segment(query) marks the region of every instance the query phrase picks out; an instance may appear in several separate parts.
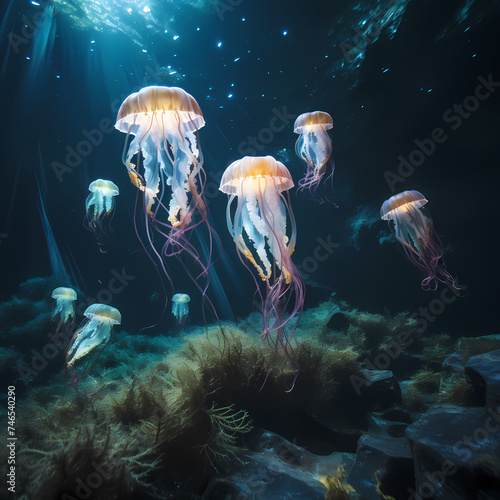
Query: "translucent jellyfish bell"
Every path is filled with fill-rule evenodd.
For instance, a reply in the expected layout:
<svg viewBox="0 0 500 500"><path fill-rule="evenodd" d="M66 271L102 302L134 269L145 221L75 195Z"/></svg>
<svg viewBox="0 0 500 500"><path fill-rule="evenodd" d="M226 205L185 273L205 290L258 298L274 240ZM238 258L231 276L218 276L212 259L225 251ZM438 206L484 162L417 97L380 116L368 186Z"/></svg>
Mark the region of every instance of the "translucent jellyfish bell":
<svg viewBox="0 0 500 500"><path fill-rule="evenodd" d="M389 225L396 239L400 244L407 258L424 273L425 277L421 283L423 290L435 290L439 282L451 282L455 287L455 280L446 269L444 261L444 249L440 239L434 228L432 218L424 206L429 202L420 191L410 190L396 194L383 203L380 212L381 219L389 221Z"/></svg>
<svg viewBox="0 0 500 500"><path fill-rule="evenodd" d="M115 128L125 133L134 135L135 139L131 142L126 155L124 150L123 161L128 170L131 182L145 192L145 203L147 212L153 216L153 204L163 197L157 194L167 186L171 186L172 192L169 208L169 220L172 226L187 226L190 222L195 208L200 202L206 177L202 168L203 158L198 143L197 132L205 123L201 109L195 99L181 88L176 87L150 86L130 95L122 104L118 112ZM137 171L137 166L132 161L133 156L140 153L144 161L144 175Z"/></svg>
<svg viewBox="0 0 500 500"><path fill-rule="evenodd" d="M64 324L74 321L75 317L75 312L74 303L77 299L77 294L73 289L64 287L58 287L52 292L52 296L56 301L52 310L52 319L57 325L57 330Z"/></svg>
<svg viewBox="0 0 500 500"><path fill-rule="evenodd" d="M87 308L84 314L86 318L75 333L69 344L66 356L66 363L68 368L72 368L76 361L89 353L98 346L109 342L114 325L121 324L121 314L117 309L107 305L97 303L92 305Z"/></svg>
<svg viewBox="0 0 500 500"><path fill-rule="evenodd" d="M91 192L86 201L86 210L85 227L94 233L96 238L97 243L101 252L105 252L107 245L112 234L110 223L114 213L115 206L115 202L114 198L119 194L119 189L112 181L100 179L97 179L88 186Z"/></svg>
<svg viewBox="0 0 500 500"><path fill-rule="evenodd" d="M189 306L190 298L188 294L177 293L172 298L172 313L178 326L183 328L189 315Z"/></svg>
<svg viewBox="0 0 500 500"><path fill-rule="evenodd" d="M265 157L246 157L232 163L224 172L219 189L230 196L227 208L227 225L236 245L237 250L255 267L262 280L266 282L266 293L263 302L263 319L264 327L262 338L271 341L271 333L276 332L275 349L282 347L288 357L293 361L289 342L303 308L304 296L304 285L299 273L291 259L296 240L296 226L288 195L285 199L284 193L295 185L288 170L282 163L269 156ZM296 319L288 334L284 329L295 315ZM233 211L232 204L237 199L237 207ZM285 303L291 306L290 311L286 311Z"/></svg>
<svg viewBox="0 0 500 500"><path fill-rule="evenodd" d="M333 149L331 140L327 130L332 129L333 125L332 117L328 113L320 111L316 111L302 114L296 119L294 126L294 132L300 135L296 143L296 154L306 163L307 167L306 176L299 181L299 189L308 189L315 190L318 186L326 171L331 158ZM333 175L334 165L332 160L331 164Z"/></svg>

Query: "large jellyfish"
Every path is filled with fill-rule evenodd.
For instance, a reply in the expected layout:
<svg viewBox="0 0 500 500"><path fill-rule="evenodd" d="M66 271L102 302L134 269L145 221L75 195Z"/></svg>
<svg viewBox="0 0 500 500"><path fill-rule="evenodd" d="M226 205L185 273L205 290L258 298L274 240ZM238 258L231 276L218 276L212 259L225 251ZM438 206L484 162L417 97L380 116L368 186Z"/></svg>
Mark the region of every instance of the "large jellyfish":
<svg viewBox="0 0 500 500"><path fill-rule="evenodd" d="M178 327L182 327L184 326L189 315L189 303L191 299L188 294L176 293L172 298L172 314L175 320Z"/></svg>
<svg viewBox="0 0 500 500"><path fill-rule="evenodd" d="M114 197L119 195L119 189L112 181L100 179L97 179L88 186L91 192L86 201L86 208L85 227L94 233L96 238L97 243L101 252L106 253L107 247L112 232L110 228L110 222L113 216L115 207L115 202Z"/></svg>
<svg viewBox="0 0 500 500"><path fill-rule="evenodd" d="M51 317L53 322L56 324L56 329L59 329L62 325L73 322L75 318L75 312L74 303L77 299L77 294L73 289L64 287L57 287L52 293L52 298L56 299L53 308Z"/></svg>
<svg viewBox="0 0 500 500"><path fill-rule="evenodd" d="M327 130L332 129L333 125L332 117L328 113L319 111L301 114L296 120L294 126L294 132L300 135L296 143L296 153L307 165L307 169L305 177L299 181L299 189L309 189L313 191L317 188L326 171L332 155L332 143ZM331 161L332 175L333 173L334 165L333 160Z"/></svg>
<svg viewBox="0 0 500 500"><path fill-rule="evenodd" d="M263 298L263 330L261 338L275 345L275 354L281 346L288 358L299 368L294 359L290 341L303 308L305 289L303 281L291 258L296 243L296 226L288 195L285 199L284 192L290 189L294 184L290 174L285 165L270 156L264 157L245 157L232 163L223 175L219 189L230 196L227 208L227 225L236 245L238 253L243 255L251 262L266 285L266 292ZM236 210L231 207L236 198L237 202ZM290 306L290 311L286 313L286 306Z"/></svg>
<svg viewBox="0 0 500 500"><path fill-rule="evenodd" d="M203 166L203 157L199 142L198 131L205 123L201 109L195 99L180 87L149 86L126 98L119 109L115 128L127 134L122 160L128 170L132 183L144 193L145 224L149 247L143 246L155 264L157 259L172 288L175 289L162 257L176 256L217 317L213 304L206 295L210 280L209 271L211 264L214 238L219 241L218 236L209 223L204 191L206 176ZM191 230L200 229L203 223L208 230L207 262L202 261ZM200 269L195 273L183 260L184 255L188 255ZM160 252L154 245L156 238L150 232L150 226L159 234L162 247ZM170 201L164 202L163 197L169 185L171 189ZM134 137L127 150L128 137L131 133ZM160 209L167 212L167 219L161 217ZM201 217L193 221L195 213ZM143 157L143 167L139 166ZM135 163L131 162L136 155ZM156 260L150 253L154 253Z"/></svg>
<svg viewBox="0 0 500 500"><path fill-rule="evenodd" d="M87 373L87 369L91 363L96 361L98 356L87 363L86 367L80 375L76 377L74 366L76 361L92 352L97 347L102 344L105 346L109 342L114 325L121 324L121 314L117 309L107 305L96 303L88 307L83 314L87 317L82 322L70 341L66 353L66 365L71 377L73 385L76 387L77 382Z"/></svg>
<svg viewBox="0 0 500 500"><path fill-rule="evenodd" d="M380 211L381 219L389 221L389 225L395 236L396 240L400 243L407 258L424 273L425 277L420 284L424 290L436 290L439 281L444 282L449 281L456 289L455 280L446 269L444 261L444 249L440 239L435 229L430 215L424 206L428 201L420 191L410 190L396 194L383 203Z"/></svg>
<svg viewBox="0 0 500 500"><path fill-rule="evenodd" d="M168 220L173 227L186 228L191 222L195 208L205 209L201 199L206 178L203 168L203 158L198 143L197 132L205 123L201 109L195 99L181 88L176 87L150 86L128 96L119 109L115 126L118 130L135 136L126 153L124 148L123 160L133 184L144 191L146 211L149 215L154 216L153 205L161 199L166 185L171 186L172 194L168 210ZM143 174L139 171L138 166L132 162L132 157L142 154L144 166Z"/></svg>

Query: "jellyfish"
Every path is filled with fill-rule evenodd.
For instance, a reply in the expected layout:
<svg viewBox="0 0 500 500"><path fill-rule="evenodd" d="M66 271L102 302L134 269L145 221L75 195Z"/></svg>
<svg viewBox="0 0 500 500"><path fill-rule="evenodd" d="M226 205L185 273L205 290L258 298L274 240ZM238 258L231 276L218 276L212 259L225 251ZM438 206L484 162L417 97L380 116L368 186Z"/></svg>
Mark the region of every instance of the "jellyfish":
<svg viewBox="0 0 500 500"><path fill-rule="evenodd" d="M77 360L85 356L98 346L109 342L114 325L121 324L121 314L117 309L107 305L96 303L88 307L84 313L85 318L73 336L68 346L66 354L66 364L68 368L72 368Z"/></svg>
<svg viewBox="0 0 500 500"><path fill-rule="evenodd" d="M288 359L298 366L294 358L290 342L303 308L305 293L304 284L291 258L296 242L296 226L288 195L285 199L284 193L295 185L286 166L269 155L265 157L245 157L232 163L224 172L219 189L230 196L226 212L228 229L233 238L239 255L243 255L254 267L261 279L266 285L265 297L261 295L263 306L263 330L261 338L275 347L275 355L281 347ZM236 198L238 204L234 210L232 206ZM261 289L255 279L259 293ZM287 305L291 310L286 313Z"/></svg>
<svg viewBox="0 0 500 500"><path fill-rule="evenodd" d="M185 324L189 314L189 303L191 299L188 294L176 293L172 298L172 315L174 316L176 323L178 327L183 327Z"/></svg>
<svg viewBox="0 0 500 500"><path fill-rule="evenodd" d="M119 189L112 181L100 179L97 179L88 186L91 192L86 201L86 208L85 227L94 233L96 238L97 243L101 252L106 253L111 233L110 223L114 213L115 205L114 197L119 194Z"/></svg>
<svg viewBox="0 0 500 500"><path fill-rule="evenodd" d="M205 123L201 109L195 99L180 87L149 86L127 97L119 109L115 126L119 131L136 136L131 142L126 153L124 148L123 160L133 184L144 192L146 212L154 218L153 205L162 200L164 190L167 185L171 187L172 193L168 209L168 219L173 228L187 228L191 222L195 208L203 208L202 195L206 177L203 168L203 157L198 144L198 131ZM132 163L133 156L143 154L144 173L139 172L136 164Z"/></svg>
<svg viewBox="0 0 500 500"><path fill-rule="evenodd" d="M77 299L77 294L72 288L58 287L52 293L52 298L56 299L52 312L52 320L57 326L58 330L62 325L73 322L75 318L75 312L74 303Z"/></svg>
<svg viewBox="0 0 500 500"><path fill-rule="evenodd" d="M149 248L140 241L153 263L159 262L163 271L171 286L175 288L163 258L176 256L202 294L204 303L208 303L217 317L213 305L206 295L210 280L209 270L213 253L213 241L221 243L217 234L210 225L204 195L206 176L203 166L203 157L199 142L198 131L205 123L202 112L195 98L179 87L150 86L128 96L119 109L115 128L127 134L122 158L132 182L144 194L144 211L146 232L149 243ZM202 229L202 224L208 230L207 263L203 260L192 236L192 230ZM192 268L184 262L183 257L188 255L199 269L196 274L192 274ZM171 192L169 201L164 201L164 195L169 188ZM135 136L127 148L129 134ZM155 241L161 241L161 250L154 245ZM151 234L151 227L158 234ZM195 220L195 213L200 216ZM166 211L166 217L161 216Z"/></svg>
<svg viewBox="0 0 500 500"><path fill-rule="evenodd" d="M410 190L394 195L383 203L380 211L381 219L389 221L389 225L397 240L400 244L407 258L424 273L425 277L420 284L424 290L435 290L438 285L438 281L449 282L456 288L455 281L446 269L444 261L444 248L438 235L434 228L433 222L430 215L424 206L428 201L420 191Z"/></svg>
<svg viewBox="0 0 500 500"><path fill-rule="evenodd" d="M88 397L96 395L102 386L91 393L87 394L78 389L77 384L92 368L102 351L102 349L94 356L96 347L103 345L103 349L109 343L114 325L121 324L121 314L116 308L103 304L95 303L88 307L84 313L85 318L77 329L69 343L66 352L66 366L75 390ZM75 364L78 360L90 354L85 368L76 376Z"/></svg>
<svg viewBox="0 0 500 500"><path fill-rule="evenodd" d="M296 120L294 126L294 132L300 135L296 143L296 154L307 164L307 169L305 177L299 181L299 189L302 190L307 188L313 191L317 188L325 173L332 154L332 143L327 131L333 127L333 122L332 118L328 113L319 111L301 114ZM334 164L332 160L332 173L333 175Z"/></svg>

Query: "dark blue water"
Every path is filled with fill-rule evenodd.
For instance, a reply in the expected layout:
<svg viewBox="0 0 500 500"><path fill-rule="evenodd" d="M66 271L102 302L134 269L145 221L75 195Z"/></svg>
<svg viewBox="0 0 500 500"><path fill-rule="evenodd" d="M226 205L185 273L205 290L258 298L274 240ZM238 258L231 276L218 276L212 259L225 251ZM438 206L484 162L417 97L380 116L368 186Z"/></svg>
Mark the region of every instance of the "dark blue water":
<svg viewBox="0 0 500 500"><path fill-rule="evenodd" d="M1 244L2 298L7 298L19 283L31 277L50 275L52 268L39 208L39 189L62 261L84 293L93 298L111 278L111 271L125 269L134 279L112 304L126 312L126 326L133 331L156 321L163 309L164 293L159 276L142 249L133 227L135 191L120 160L125 136L111 129L119 104L130 93L151 84L180 86L197 98L207 122L199 134L208 178L207 194L211 220L224 249L214 268L228 301L214 286L208 292L222 318L245 316L251 311L254 282L237 257L225 223L226 196L217 192L218 180L228 164L246 154L272 155L284 162L297 182L305 168L294 151L293 119L304 111L325 110L333 116L333 156L336 165L333 183L316 196L290 193L299 235L293 261L302 269L307 285L306 308L336 292L336 297L362 309L377 312L415 311L431 302L434 294L421 291L419 274L398 251L386 224L376 219L379 205L392 194L387 172L398 173L399 157L407 158L438 127L447 135L409 176L394 182L393 190L418 189L429 199L428 208L445 245L449 271L468 287L459 307L448 307L434 326L464 334L491 333L495 328L495 310L485 305L496 297L495 204L499 97L496 84L477 108L461 116L452 108L473 94L481 78L500 79L496 57L498 2L475 1L417 2L269 2L244 0L233 4L210 2L104 2L102 11L88 3L56 3L54 14L32 35L29 26L44 6L12 1L4 14L1 40L3 113L2 198ZM98 177L111 179L121 188L112 225L115 235L108 253L101 254L82 224L88 183ZM170 269L177 290L191 294L192 324L203 324L200 295L180 267L173 264ZM332 255L316 266L309 261L319 241L332 241ZM95 144L88 153L69 157L93 130ZM279 121L278 131L259 136L275 116ZM61 173L60 165L72 164Z"/></svg>

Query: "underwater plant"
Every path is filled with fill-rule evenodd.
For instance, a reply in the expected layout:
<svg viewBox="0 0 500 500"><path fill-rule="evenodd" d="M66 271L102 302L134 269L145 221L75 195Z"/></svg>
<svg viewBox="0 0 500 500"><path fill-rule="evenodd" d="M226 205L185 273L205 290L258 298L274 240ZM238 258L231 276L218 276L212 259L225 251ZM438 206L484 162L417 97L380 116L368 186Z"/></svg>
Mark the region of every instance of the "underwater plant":
<svg viewBox="0 0 500 500"><path fill-rule="evenodd" d="M306 176L298 182L301 191L306 188L313 190L317 188L325 173L332 154L332 143L327 130L334 128L332 118L328 113L320 111L301 114L296 120L294 124L294 132L300 134L295 146L296 154L306 163L307 167ZM334 164L332 160L332 173L333 175Z"/></svg>
<svg viewBox="0 0 500 500"><path fill-rule="evenodd" d="M74 365L77 360L87 355L97 347L102 344L106 346L110 339L114 324L121 324L121 314L117 309L107 305L96 303L88 307L85 312L86 319L81 324L73 336L69 343L66 354L66 365L73 384L76 387L77 382L86 374L91 360L87 364L81 375L75 377L75 372Z"/></svg>
<svg viewBox="0 0 500 500"><path fill-rule="evenodd" d="M172 314L176 322L177 326L182 327L184 326L189 315L189 306L190 298L188 294L177 293L172 298Z"/></svg>
<svg viewBox="0 0 500 500"><path fill-rule="evenodd" d="M424 206L428 201L420 191L411 190L399 193L386 200L382 205L380 212L381 219L389 221L389 225L396 239L400 244L407 258L424 273L425 277L420 284L425 291L437 289L438 281L445 282L450 282L456 289L455 280L447 270L444 261L444 248L438 235L434 228L432 218Z"/></svg>
<svg viewBox="0 0 500 500"><path fill-rule="evenodd" d="M245 157L232 163L224 172L219 189L230 196L227 207L227 225L236 245L237 252L251 262L266 285L265 298L261 295L263 306L263 331L260 338L274 344L275 352L282 348L288 359L295 363L292 353L290 341L303 309L305 294L305 287L301 277L291 258L296 242L296 225L289 198L284 197L283 192L294 186L290 173L285 166L270 156L265 157ZM236 198L237 202L236 210L232 210L233 203ZM291 304L291 311L286 315L286 307ZM261 293L256 279L257 289ZM276 333L274 342L271 338ZM295 316L293 324L289 324Z"/></svg>
<svg viewBox="0 0 500 500"><path fill-rule="evenodd" d="M97 179L88 186L91 192L86 201L86 215L84 224L86 228L94 233L96 238L97 243L101 252L105 253L107 251L106 247L112 232L110 228L110 222L113 216L115 207L115 202L114 197L119 195L119 189L112 181L100 179Z"/></svg>
<svg viewBox="0 0 500 500"><path fill-rule="evenodd" d="M73 322L75 318L75 312L74 303L77 299L77 294L73 289L64 287L57 287L52 293L52 298L56 299L52 311L52 321L57 324L57 330L63 325L70 322Z"/></svg>

